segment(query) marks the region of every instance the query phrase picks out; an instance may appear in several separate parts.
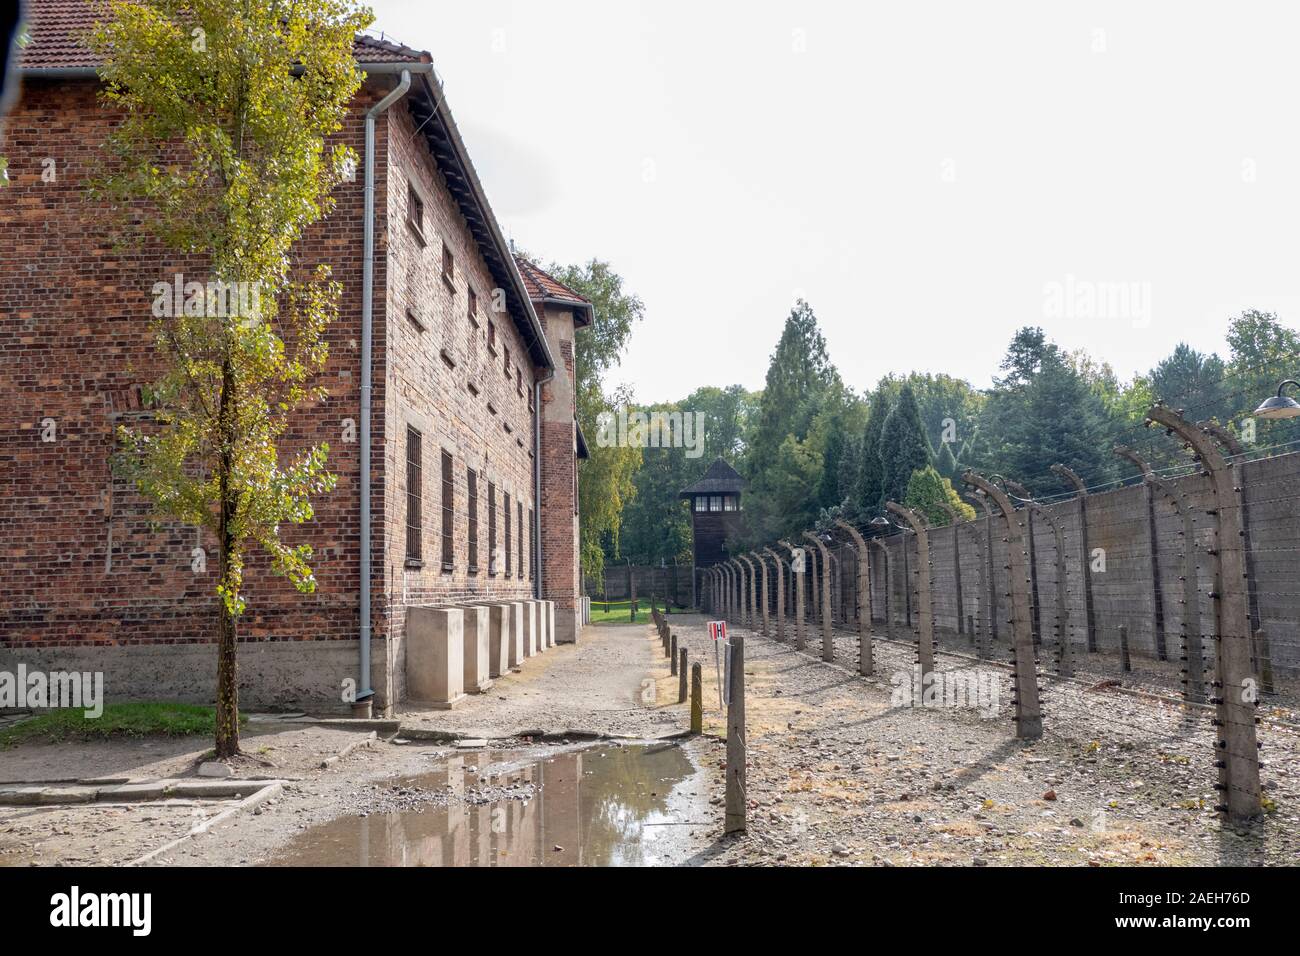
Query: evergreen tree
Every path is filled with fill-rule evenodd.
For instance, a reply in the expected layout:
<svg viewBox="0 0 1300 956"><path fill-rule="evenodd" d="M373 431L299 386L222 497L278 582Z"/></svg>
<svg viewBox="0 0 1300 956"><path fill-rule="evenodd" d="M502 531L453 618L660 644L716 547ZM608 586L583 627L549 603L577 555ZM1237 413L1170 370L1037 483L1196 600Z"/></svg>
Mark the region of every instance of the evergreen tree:
<svg viewBox="0 0 1300 956"><path fill-rule="evenodd" d="M859 449L860 470L856 488L851 496L851 500L860 514L870 516L879 508L884 486L883 472L880 454L882 433L891 408L891 403L884 390L878 388L871 401L868 418Z"/></svg>
<svg viewBox="0 0 1300 956"><path fill-rule="evenodd" d="M900 391L898 400L885 420L880 439L880 460L882 475L882 490L881 503L890 500L901 502L907 491L907 486L913 471L929 466L929 451L914 393L910 386L905 384Z"/></svg>
<svg viewBox="0 0 1300 956"><path fill-rule="evenodd" d="M945 503L954 508L968 521L975 517L974 508L962 500L950 481L931 466L913 471L909 479L903 504L923 514L931 526L945 526L951 523L951 518L942 506Z"/></svg>

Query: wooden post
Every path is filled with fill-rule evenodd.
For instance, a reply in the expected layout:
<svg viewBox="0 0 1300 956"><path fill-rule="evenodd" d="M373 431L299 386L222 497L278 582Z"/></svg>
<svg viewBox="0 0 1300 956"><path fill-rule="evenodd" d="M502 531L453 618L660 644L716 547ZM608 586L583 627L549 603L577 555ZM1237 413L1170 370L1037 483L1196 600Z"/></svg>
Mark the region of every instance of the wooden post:
<svg viewBox="0 0 1300 956"><path fill-rule="evenodd" d="M747 810L746 789L745 689L744 682L744 638L739 632L731 636L730 693L727 715L725 816L724 833L729 834L745 831Z"/></svg>
<svg viewBox="0 0 1300 956"><path fill-rule="evenodd" d="M934 637L931 575L932 569L930 557L928 526L924 518L919 512L887 500L886 508L906 521L915 534L917 545L917 598L918 608L916 637L917 643L917 661L923 682L934 670Z"/></svg>
<svg viewBox="0 0 1300 956"><path fill-rule="evenodd" d="M837 525L847 532L853 540L857 554L857 612L859 673L868 677L874 672L873 651L871 640L872 610L870 572L870 564L867 543L855 527L841 519Z"/></svg>
<svg viewBox="0 0 1300 956"><path fill-rule="evenodd" d="M679 703L684 703L687 699L687 675L688 653L687 649L683 647L679 650L680 660L677 666L676 671L679 677Z"/></svg>
<svg viewBox="0 0 1300 956"><path fill-rule="evenodd" d="M1016 736L1022 739L1042 737L1042 722L1027 593L1028 582L1024 528L1008 498L1001 490L973 471L967 470L963 475L963 481L983 491L1001 510L1006 522L1013 639L1013 675Z"/></svg>
<svg viewBox="0 0 1300 956"><path fill-rule="evenodd" d="M677 673L677 657L678 643L677 634L672 634L669 653L670 663L670 676L675 676Z"/></svg>
<svg viewBox="0 0 1300 956"><path fill-rule="evenodd" d="M1215 756L1220 778L1215 786L1224 802L1216 807L1234 824L1259 817L1262 811L1256 726L1257 688L1251 666L1250 612L1240 483L1235 478L1235 467L1227 464L1209 431L1191 424L1176 412L1159 404L1149 409L1147 423L1157 422L1181 437L1200 459L1214 489L1217 566L1211 599L1215 602L1217 639L1215 695L1216 721L1220 736Z"/></svg>
<svg viewBox="0 0 1300 956"><path fill-rule="evenodd" d="M1130 659L1127 626L1125 625L1119 625L1119 642L1122 670L1126 673L1131 672L1131 663Z"/></svg>
<svg viewBox="0 0 1300 956"><path fill-rule="evenodd" d="M821 556L822 576L822 597L820 603L821 612L820 619L822 635L822 660L830 662L834 660L834 648L833 643L831 585L829 572L829 553L823 541L815 534L805 531L803 536L814 544Z"/></svg>
<svg viewBox="0 0 1300 956"><path fill-rule="evenodd" d="M690 727L691 733L697 735L702 733L702 665L696 661L691 668L691 688Z"/></svg>

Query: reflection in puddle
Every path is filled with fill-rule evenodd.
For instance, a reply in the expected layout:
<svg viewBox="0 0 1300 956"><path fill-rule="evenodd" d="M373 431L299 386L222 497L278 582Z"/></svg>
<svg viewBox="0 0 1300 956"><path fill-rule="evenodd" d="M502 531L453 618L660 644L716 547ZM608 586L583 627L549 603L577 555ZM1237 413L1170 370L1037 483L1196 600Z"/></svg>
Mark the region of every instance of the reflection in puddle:
<svg viewBox="0 0 1300 956"><path fill-rule="evenodd" d="M683 824L698 818L696 799L671 791L696 772L690 760L676 745L597 746L534 759L505 753L455 754L434 773L394 781L391 787L450 788L455 797L450 806L436 805L343 818L303 831L289 843L275 864L318 866L489 866L656 865L669 844L681 845ZM492 795L530 783L538 790L531 800L499 798L476 804L475 790Z"/></svg>

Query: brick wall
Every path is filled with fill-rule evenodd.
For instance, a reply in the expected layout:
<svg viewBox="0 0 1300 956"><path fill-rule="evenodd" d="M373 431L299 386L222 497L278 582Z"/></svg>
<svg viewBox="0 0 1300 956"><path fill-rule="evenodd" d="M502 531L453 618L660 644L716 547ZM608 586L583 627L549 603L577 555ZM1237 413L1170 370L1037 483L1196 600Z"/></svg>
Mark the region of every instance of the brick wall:
<svg viewBox="0 0 1300 956"><path fill-rule="evenodd" d="M204 279L202 262L168 260L156 250L115 251L85 189L113 117L98 104L93 82L29 82L4 127L12 183L0 196L0 369L0 523L4 561L0 569L0 647L13 654L70 654L88 647L199 645L211 640L215 618L216 552L196 529L153 520L146 502L108 470L115 426L143 416L135 386L152 380L149 323L152 285L178 272ZM372 487L374 684L382 706L401 698L404 609L409 603L438 603L487 592L526 596L531 582L520 574L515 537L509 578L487 574L487 481L524 506L524 534L532 502L532 416L528 407L534 373L511 320L491 314L493 282L402 101L377 122L376 228ZM329 362L319 381L329 393L322 405L301 412L286 435L285 452L327 440L337 489L317 499L312 523L285 531L286 539L311 543L318 589L302 596L253 554L246 574L248 609L239 629L244 642L303 642L338 642L341 651L313 657L290 694L250 666L240 673L246 700L293 704L337 700L339 682L354 674L358 628L359 446L345 432L358 426L363 177L359 169L355 182L341 185L332 217L309 231L295 251L302 269L326 260L343 286L339 320L328 330ZM424 432L424 567L406 568L406 425ZM454 454L455 555L450 573L440 563L441 493L439 454L444 447ZM480 469L480 574L468 573L466 467ZM425 200L426 245L418 248L405 224L408 179L413 177ZM368 88L360 94L339 137L363 153L363 114L385 91ZM449 241L456 262L451 288L442 281L442 239ZM522 365L523 392L504 373L504 348ZM470 327L466 298L469 287L477 290L481 326ZM486 351L487 320L495 321L498 355ZM179 670L216 657L176 654ZM130 697L130 673L105 690ZM179 696L203 696L202 686L179 681ZM55 182L40 178L47 156L54 161ZM52 419L55 441L41 441L44 421ZM404 315L409 306L425 329L421 333ZM196 547L207 565L197 572Z"/></svg>

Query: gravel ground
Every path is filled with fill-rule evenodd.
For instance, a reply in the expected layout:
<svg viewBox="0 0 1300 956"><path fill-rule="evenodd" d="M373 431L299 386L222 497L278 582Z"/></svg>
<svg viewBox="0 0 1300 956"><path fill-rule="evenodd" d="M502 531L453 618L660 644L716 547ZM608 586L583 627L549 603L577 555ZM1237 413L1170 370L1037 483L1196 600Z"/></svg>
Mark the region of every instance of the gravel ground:
<svg viewBox="0 0 1300 956"><path fill-rule="evenodd" d="M909 673L916 651L906 644L874 640L876 679L862 679L846 666L820 662L820 632L812 633L807 652L746 630L749 829L745 836L721 841L697 862L732 864L997 865L1237 865L1292 864L1300 855L1300 739L1290 728L1263 726L1265 793L1276 809L1250 834L1224 830L1213 811L1212 729L1205 714L1187 717L1179 706L1043 679L1044 738L1024 745L1012 737L1010 678L1005 670L985 667L998 689L1000 705L992 720L971 709L891 707L892 676ZM674 616L673 628L693 659L706 660L706 730L722 731L705 620L697 616ZM835 635L837 661L856 661L856 634ZM937 670L970 672L977 664L940 652ZM716 786L720 788L722 753L719 746Z"/></svg>
<svg viewBox="0 0 1300 956"><path fill-rule="evenodd" d="M653 629L646 625L587 625L578 644L561 644L525 661L519 673L508 674L496 680L486 693L468 696L453 711L404 709L397 714L405 728L442 731L489 739L571 731L653 738L680 728L676 717L652 698L650 672L655 662Z"/></svg>

